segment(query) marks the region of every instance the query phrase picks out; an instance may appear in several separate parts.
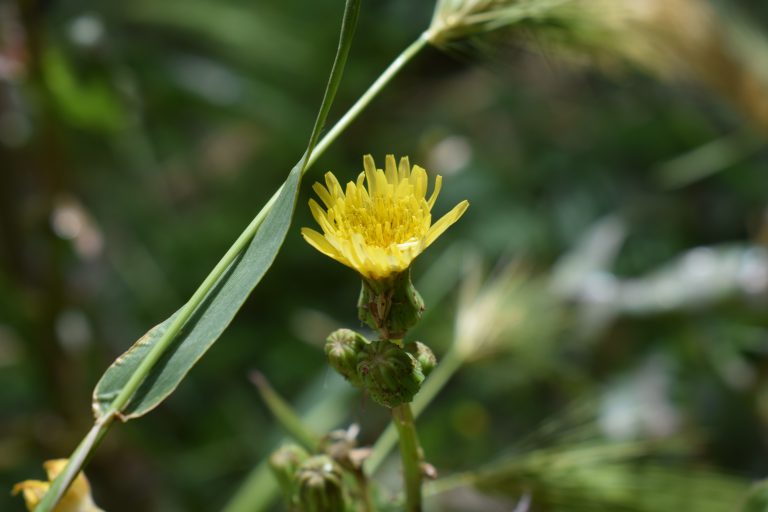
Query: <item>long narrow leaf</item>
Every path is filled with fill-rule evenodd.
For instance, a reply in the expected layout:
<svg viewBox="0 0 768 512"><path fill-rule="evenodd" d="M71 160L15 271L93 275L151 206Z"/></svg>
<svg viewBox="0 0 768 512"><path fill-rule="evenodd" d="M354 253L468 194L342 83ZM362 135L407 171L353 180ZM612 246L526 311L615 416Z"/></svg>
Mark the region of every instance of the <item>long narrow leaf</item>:
<svg viewBox="0 0 768 512"><path fill-rule="evenodd" d="M141 416L158 405L173 392L194 365L218 338L271 265L284 241L291 222L301 179L312 158L312 151L318 139L341 79L359 14L360 0L346 0L340 39L327 87L304 156L292 170L284 184L240 236L186 304L166 321L151 330L110 366L97 384L92 404L96 417L95 425L71 455L68 462L37 507L37 512L51 512L108 429L115 417L125 420ZM336 134L320 144L323 149L335 138Z"/></svg>
<svg viewBox="0 0 768 512"><path fill-rule="evenodd" d="M286 236L290 226L300 181L301 165L297 164L291 172L276 202L244 253L233 263L187 322L178 336L177 341L161 358L119 415L124 421L144 415L158 405L173 392L189 371L225 330L249 295L271 266ZM94 412L98 416L107 410L114 399L174 318L177 313L152 329L109 367L96 386L93 397Z"/></svg>
<svg viewBox="0 0 768 512"><path fill-rule="evenodd" d="M176 334L174 342L151 369L129 401L115 413L124 421L141 416L154 408L173 392L190 370L225 330L249 295L271 266L284 241L291 223L301 179L328 113L337 89L349 51L359 10L359 0L348 0L338 49L327 87L305 155L292 170L264 219L245 250L236 257L184 323L182 329ZM120 394L144 361L184 308L149 331L107 369L95 388L92 403L95 415L99 417L113 407L115 398Z"/></svg>

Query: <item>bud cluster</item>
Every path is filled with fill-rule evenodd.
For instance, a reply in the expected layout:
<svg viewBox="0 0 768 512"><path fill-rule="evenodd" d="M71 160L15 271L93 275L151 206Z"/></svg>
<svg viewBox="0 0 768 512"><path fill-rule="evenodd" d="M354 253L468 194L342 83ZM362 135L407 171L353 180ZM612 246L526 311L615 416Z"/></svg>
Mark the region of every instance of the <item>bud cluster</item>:
<svg viewBox="0 0 768 512"><path fill-rule="evenodd" d="M324 454L311 456L307 451L297 445L290 444L282 447L273 453L269 459L269 464L272 471L279 483L282 491L287 500L288 509L310 512L343 512L345 508L345 501L342 483L342 471L338 464L330 457Z"/></svg>
<svg viewBox="0 0 768 512"><path fill-rule="evenodd" d="M348 329L339 329L331 334L327 339L325 351L332 367L353 385L366 390L373 400L386 407L392 408L411 401L420 388L423 381L436 364L436 358L430 349L421 342L412 342L402 346L388 340L369 341L360 334Z"/></svg>
<svg viewBox="0 0 768 512"><path fill-rule="evenodd" d="M314 456L297 444L286 444L271 454L269 461L269 466L278 482L286 500L287 510L298 512L343 512L346 508L346 504L359 497L360 489L354 490L349 487L349 479L345 480L345 472L359 482L366 479L362 469L364 462L371 452L370 447L357 447L358 425L353 424L346 430L334 430L324 436L317 447Z"/></svg>

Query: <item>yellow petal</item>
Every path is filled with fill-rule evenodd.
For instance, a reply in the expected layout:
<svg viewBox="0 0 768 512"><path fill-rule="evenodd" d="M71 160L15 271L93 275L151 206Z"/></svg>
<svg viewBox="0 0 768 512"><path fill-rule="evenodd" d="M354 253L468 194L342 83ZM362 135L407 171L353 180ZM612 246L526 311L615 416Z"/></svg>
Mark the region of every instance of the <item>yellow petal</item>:
<svg viewBox="0 0 768 512"><path fill-rule="evenodd" d="M366 174L362 171L358 176L356 183L358 189L362 191L365 191L364 183L366 178ZM366 190L366 194L367 196L367 192Z"/></svg>
<svg viewBox="0 0 768 512"><path fill-rule="evenodd" d="M430 211L435 203L438 195L441 189L442 183L442 176L437 174L434 187L433 192L431 196L427 203Z"/></svg>
<svg viewBox="0 0 768 512"><path fill-rule="evenodd" d="M375 163L371 155L365 155L363 158L364 167L364 171L366 179L368 186L368 192L371 197L375 196L376 192L376 170Z"/></svg>
<svg viewBox="0 0 768 512"><path fill-rule="evenodd" d="M329 192L324 186L319 183L314 183L312 187L315 192L321 199L327 208L332 207L335 201Z"/></svg>
<svg viewBox="0 0 768 512"><path fill-rule="evenodd" d="M343 196L342 188L337 179L331 172L327 172L325 175L326 186L329 193L334 199L338 198Z"/></svg>
<svg viewBox="0 0 768 512"><path fill-rule="evenodd" d="M469 206L469 202L466 199L458 204L449 212L442 217L434 224L431 227L427 233L423 243L423 248L425 249L430 245L449 227L461 217Z"/></svg>
<svg viewBox="0 0 768 512"><path fill-rule="evenodd" d="M104 512L93 503L89 482L81 471L75 478L72 483L55 508L53 512ZM67 463L67 459L47 460L43 465L50 482L45 482L34 480L28 480L15 485L13 489L13 494L22 493L28 510L33 511L50 488L50 484L63 470Z"/></svg>
<svg viewBox="0 0 768 512"><path fill-rule="evenodd" d="M325 207L310 199L310 211L323 232L303 229L302 234L310 244L321 252L354 269L362 275L374 279L385 278L394 273L404 271L417 256L463 214L468 204L464 201L433 225L431 211L441 190L442 177L436 176L434 188L430 196L426 199L429 183L427 172L419 166L411 166L408 158L404 157L397 161L393 155L386 155L384 170L377 168L370 154L363 157L363 171L343 189L336 178L330 173L325 174L325 187L316 183L313 188Z"/></svg>
<svg viewBox="0 0 768 512"><path fill-rule="evenodd" d="M428 183L428 179L426 171L422 167L414 166L410 175L410 182L412 183L414 190L414 194L417 199L425 199Z"/></svg>
<svg viewBox="0 0 768 512"><path fill-rule="evenodd" d="M324 211L314 199L310 199L309 202L310 210L312 214L316 221L326 233L334 231L332 224L328 220L326 211Z"/></svg>
<svg viewBox="0 0 768 512"><path fill-rule="evenodd" d="M12 490L12 494L15 495L22 493L26 506L29 511L34 511L34 510L47 492L50 486L49 482L44 482L36 480L26 480L15 485Z"/></svg>
<svg viewBox="0 0 768 512"><path fill-rule="evenodd" d="M398 171L400 180L408 180L410 176L411 170L409 159L407 156L404 156L400 159Z"/></svg>
<svg viewBox="0 0 768 512"><path fill-rule="evenodd" d="M399 182L398 171L396 161L393 154L387 154L385 160L385 173L387 181L391 184L396 188Z"/></svg>
<svg viewBox="0 0 768 512"><path fill-rule="evenodd" d="M386 177L385 173L381 170L377 169L374 175L374 178L376 182L375 193L371 197L384 197L390 195L391 186Z"/></svg>
<svg viewBox="0 0 768 512"><path fill-rule="evenodd" d="M340 254L338 250L329 243L323 235L316 231L309 228L301 228L301 234L306 241L316 249L322 253L348 266L349 262Z"/></svg>

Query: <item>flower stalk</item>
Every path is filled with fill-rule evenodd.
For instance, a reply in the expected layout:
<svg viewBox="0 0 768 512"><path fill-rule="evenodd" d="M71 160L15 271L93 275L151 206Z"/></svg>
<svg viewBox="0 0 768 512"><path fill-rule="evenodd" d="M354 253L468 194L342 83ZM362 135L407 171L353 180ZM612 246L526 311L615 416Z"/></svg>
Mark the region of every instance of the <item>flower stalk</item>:
<svg viewBox="0 0 768 512"><path fill-rule="evenodd" d="M414 419L419 416L460 368L464 361L456 350L452 349L443 356L418 393L410 405L411 412ZM394 421L384 431L373 446L370 456L366 459L364 468L367 475L373 475L379 468L398 441L398 427Z"/></svg>
<svg viewBox="0 0 768 512"><path fill-rule="evenodd" d="M406 512L422 512L422 481L423 473L422 468L424 463L423 452L420 446L412 412L409 403L405 403L392 409L393 422L398 432L400 441L400 450L405 484Z"/></svg>
<svg viewBox="0 0 768 512"><path fill-rule="evenodd" d="M428 181L426 170L418 166L411 166L407 157L400 158L399 164L391 154L386 157L384 169L377 169L370 154L363 158L364 171L343 187L332 173L325 174L325 185L317 183L313 187L323 205L312 199L308 204L323 233L307 228L301 229L304 239L321 253L355 270L362 279L362 287L357 307L359 319L378 334L378 340L370 341L349 329L341 329L329 335L325 348L330 364L353 385L364 389L375 402L392 410L393 423L399 435L404 479L406 510L411 512L422 511L422 481L425 465L410 405L425 379L435 366L436 360L431 350L421 342L403 343L407 332L420 321L425 308L423 300L411 281L411 263L467 210L469 202L463 201L433 224L431 212L441 188L441 177L437 176L432 194L427 195Z"/></svg>

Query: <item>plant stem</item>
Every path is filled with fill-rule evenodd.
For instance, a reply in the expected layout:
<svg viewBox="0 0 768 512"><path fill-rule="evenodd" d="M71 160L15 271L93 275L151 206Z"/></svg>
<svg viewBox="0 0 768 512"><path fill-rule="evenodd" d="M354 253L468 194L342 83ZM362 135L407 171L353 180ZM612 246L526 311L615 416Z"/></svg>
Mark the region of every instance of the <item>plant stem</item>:
<svg viewBox="0 0 768 512"><path fill-rule="evenodd" d="M411 408L409 402L392 408L393 422L397 429L400 441L400 450L403 469L406 499L406 512L422 512L421 492L423 453L420 447Z"/></svg>
<svg viewBox="0 0 768 512"><path fill-rule="evenodd" d="M356 481L360 495L360 500L363 512L375 512L376 508L372 499L369 482L367 477L362 469L363 468L357 468L354 472L355 481Z"/></svg>
<svg viewBox="0 0 768 512"><path fill-rule="evenodd" d="M450 350L443 357L424 383L421 389L416 395L412 404L412 410L414 417L418 417L421 413L431 402L463 364L463 360L459 353L454 350ZM364 467L367 475L373 475L392 449L397 441L397 432L395 424L390 424L375 443L370 456L366 459Z"/></svg>
<svg viewBox="0 0 768 512"><path fill-rule="evenodd" d="M316 450L320 442L320 438L307 428L301 419L291 406L275 391L261 372L253 372L250 378L251 382L256 386L262 399L266 404L272 414L289 434L295 440L310 452Z"/></svg>
<svg viewBox="0 0 768 512"><path fill-rule="evenodd" d="M99 416L93 427L71 455L65 468L56 479L36 510L40 512L48 512L55 506L90 456L109 428L165 351L170 347L185 324L219 279L249 243L274 205L283 187L282 184L208 275L150 351L107 410ZM302 174L304 174L353 121L413 57L418 54L428 42L425 34L422 35L401 52L385 70L314 147L303 167Z"/></svg>
<svg viewBox="0 0 768 512"><path fill-rule="evenodd" d="M401 52L384 71L336 123L316 146L307 163L307 167L311 166L349 125L368 105L375 96L396 76L398 72L420 52L428 43L426 31Z"/></svg>

